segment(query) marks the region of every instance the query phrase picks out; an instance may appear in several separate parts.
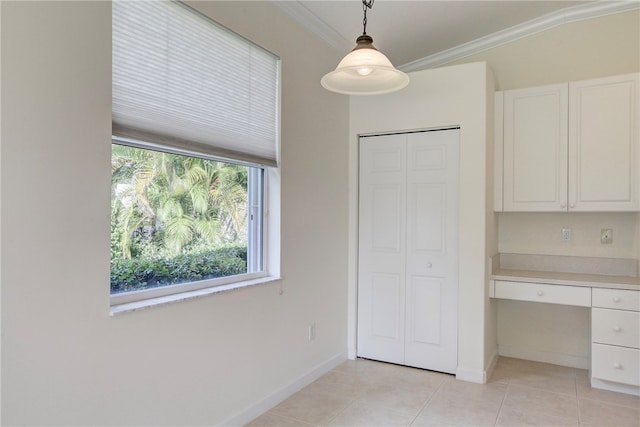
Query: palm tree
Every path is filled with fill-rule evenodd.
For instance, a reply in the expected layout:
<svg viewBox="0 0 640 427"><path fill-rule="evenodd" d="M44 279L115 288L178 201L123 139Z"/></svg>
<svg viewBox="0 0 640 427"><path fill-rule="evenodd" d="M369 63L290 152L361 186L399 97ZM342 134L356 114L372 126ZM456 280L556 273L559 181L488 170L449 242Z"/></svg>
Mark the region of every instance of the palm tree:
<svg viewBox="0 0 640 427"><path fill-rule="evenodd" d="M114 144L112 152L112 215L121 235L119 247L123 258L131 258L136 236L150 241L161 235L165 250L175 255L199 242L209 245L217 245L227 242L246 241L247 167L124 146Z"/></svg>

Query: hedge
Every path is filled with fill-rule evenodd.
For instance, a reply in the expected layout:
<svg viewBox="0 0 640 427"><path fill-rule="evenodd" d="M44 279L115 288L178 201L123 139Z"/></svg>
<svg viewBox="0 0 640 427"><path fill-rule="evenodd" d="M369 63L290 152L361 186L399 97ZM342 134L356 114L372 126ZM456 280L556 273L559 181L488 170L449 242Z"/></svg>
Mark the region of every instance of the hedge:
<svg viewBox="0 0 640 427"><path fill-rule="evenodd" d="M179 255L173 258L165 258L147 259L143 258L129 259L114 259L111 263L111 294L187 282L247 273L247 254L246 247L238 246L231 246L203 252Z"/></svg>

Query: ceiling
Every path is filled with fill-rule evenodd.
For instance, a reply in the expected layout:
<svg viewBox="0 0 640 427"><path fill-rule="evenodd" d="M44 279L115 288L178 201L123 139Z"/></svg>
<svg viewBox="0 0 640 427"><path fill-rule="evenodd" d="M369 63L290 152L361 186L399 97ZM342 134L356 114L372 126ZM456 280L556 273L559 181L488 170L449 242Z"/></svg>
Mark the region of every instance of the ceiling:
<svg viewBox="0 0 640 427"><path fill-rule="evenodd" d="M376 0L372 8L367 11L367 34L373 37L374 45L388 57L393 64L407 71L433 66L429 60L451 51L464 45L480 43L479 48L488 43L501 44L508 38L520 37L564 23L638 8L639 2L579 1L526 0L496 1L470 0L426 1ZM355 46L355 40L362 32L363 9L362 0L306 0L302 1L275 1L274 3L290 16L337 50L346 53Z"/></svg>

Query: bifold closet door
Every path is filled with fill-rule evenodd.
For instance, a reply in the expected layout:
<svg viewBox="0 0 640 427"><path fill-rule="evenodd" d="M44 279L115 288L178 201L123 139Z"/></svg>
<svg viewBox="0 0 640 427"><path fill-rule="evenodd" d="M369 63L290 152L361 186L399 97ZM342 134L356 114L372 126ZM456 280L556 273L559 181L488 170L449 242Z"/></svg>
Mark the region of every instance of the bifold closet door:
<svg viewBox="0 0 640 427"><path fill-rule="evenodd" d="M459 129L364 137L360 141L359 224L358 309L358 356L367 358L446 372L454 373L457 366L458 212L458 183Z"/></svg>

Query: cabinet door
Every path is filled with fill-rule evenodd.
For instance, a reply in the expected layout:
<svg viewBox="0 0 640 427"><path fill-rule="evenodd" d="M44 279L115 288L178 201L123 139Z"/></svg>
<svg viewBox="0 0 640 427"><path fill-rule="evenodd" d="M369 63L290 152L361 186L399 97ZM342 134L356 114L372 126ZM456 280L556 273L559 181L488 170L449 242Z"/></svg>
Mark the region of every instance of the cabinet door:
<svg viewBox="0 0 640 427"><path fill-rule="evenodd" d="M575 211L636 211L640 209L638 190L640 154L638 144L638 109L639 87L638 74L632 74L570 83L569 120L569 209Z"/></svg>
<svg viewBox="0 0 640 427"><path fill-rule="evenodd" d="M504 181L503 185L504 197L504 211L567 211L567 162L568 124L567 119L568 97L568 84L560 84L541 87L504 91L504 145L503 149L504 161Z"/></svg>

